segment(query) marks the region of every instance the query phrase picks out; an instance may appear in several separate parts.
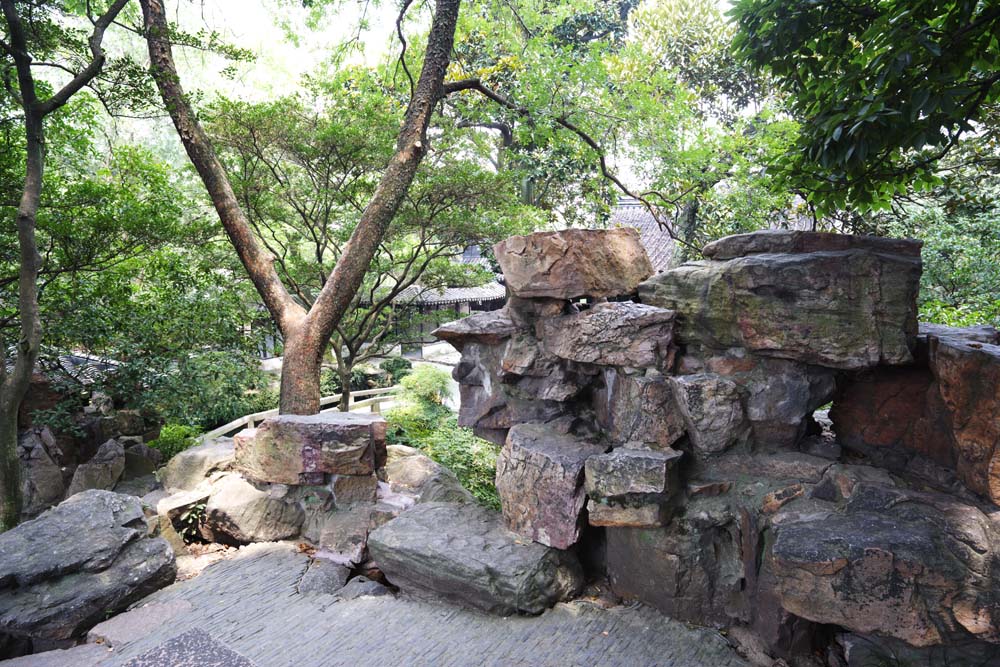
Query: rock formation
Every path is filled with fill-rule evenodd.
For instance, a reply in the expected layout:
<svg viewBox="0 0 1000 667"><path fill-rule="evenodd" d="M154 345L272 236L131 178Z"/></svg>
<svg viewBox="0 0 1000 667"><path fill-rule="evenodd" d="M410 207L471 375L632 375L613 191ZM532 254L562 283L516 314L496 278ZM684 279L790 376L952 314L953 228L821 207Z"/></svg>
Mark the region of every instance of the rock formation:
<svg viewBox="0 0 1000 667"><path fill-rule="evenodd" d="M101 490L85 490L73 496L38 517L0 535L0 633L6 636L44 642L77 638L112 613L125 609L133 602L172 582L176 573L174 553L163 539L146 537L146 521L138 498Z"/></svg>
<svg viewBox="0 0 1000 667"><path fill-rule="evenodd" d="M921 267L919 242L794 231L759 232L721 239L703 249L706 258L648 278L627 233L573 230L516 237L494 248L513 295L505 309L446 324L435 333L463 353L453 377L461 384L460 423L503 446L496 469L506 526L525 538L584 557L622 597L640 599L686 622L752 629L776 658L812 654L820 650L853 667L902 652L919 664L1000 664L1000 509L1000 366L1000 340L990 328L917 327L916 300ZM813 415L831 401L834 436Z"/></svg>

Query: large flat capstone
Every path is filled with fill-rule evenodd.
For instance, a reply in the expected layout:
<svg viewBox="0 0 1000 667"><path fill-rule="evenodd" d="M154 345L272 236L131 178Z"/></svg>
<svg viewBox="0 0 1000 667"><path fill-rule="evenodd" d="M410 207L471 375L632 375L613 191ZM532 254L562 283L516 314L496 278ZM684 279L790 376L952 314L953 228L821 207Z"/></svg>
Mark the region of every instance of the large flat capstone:
<svg viewBox="0 0 1000 667"><path fill-rule="evenodd" d="M631 294L638 284L653 273L652 266L636 230L630 227L606 230L587 230L573 229L555 232L538 232L528 235L511 237L495 245L494 252L503 272L507 284L515 296L523 298L546 297L560 299L570 299L587 296L596 298Z"/></svg>
<svg viewBox="0 0 1000 667"><path fill-rule="evenodd" d="M265 420L251 437L241 437L236 440L235 467L247 476L259 481L287 484L321 484L326 474L355 475L369 475L384 464L386 454L385 445L386 422L380 414L329 412L313 415L281 415Z"/></svg>
<svg viewBox="0 0 1000 667"><path fill-rule="evenodd" d="M873 240L859 237L832 236L829 241L804 243L770 232L759 232L730 240L710 253L714 260L691 262L660 274L640 285L639 291L642 302L677 311L680 343L719 350L741 347L761 356L783 358L836 369L860 369L882 364L909 364L917 332L916 301L921 271L918 242ZM787 246L802 249L794 252L781 249Z"/></svg>
<svg viewBox="0 0 1000 667"><path fill-rule="evenodd" d="M391 582L405 591L423 591L490 612L505 615L516 613L539 614L557 602L573 597L583 585L582 571L575 555L531 542L506 529L496 513L480 506L468 504L428 503L416 506L371 533L368 544L372 556Z"/></svg>

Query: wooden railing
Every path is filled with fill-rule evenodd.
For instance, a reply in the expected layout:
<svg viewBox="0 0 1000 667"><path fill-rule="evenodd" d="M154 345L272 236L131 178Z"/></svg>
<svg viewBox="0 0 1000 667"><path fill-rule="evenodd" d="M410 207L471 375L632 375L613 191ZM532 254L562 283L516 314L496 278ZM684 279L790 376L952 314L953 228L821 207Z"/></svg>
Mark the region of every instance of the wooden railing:
<svg viewBox="0 0 1000 667"><path fill-rule="evenodd" d="M349 403L349 410L353 411L363 408L369 408L370 412L380 413L382 404L392 402L396 399L401 388L398 384L391 387L355 391L351 392ZM265 419L279 415L278 408L246 415L206 433L199 437L204 442L222 436L231 435L245 428L253 428ZM321 413L339 410L341 395L337 394L320 399Z"/></svg>

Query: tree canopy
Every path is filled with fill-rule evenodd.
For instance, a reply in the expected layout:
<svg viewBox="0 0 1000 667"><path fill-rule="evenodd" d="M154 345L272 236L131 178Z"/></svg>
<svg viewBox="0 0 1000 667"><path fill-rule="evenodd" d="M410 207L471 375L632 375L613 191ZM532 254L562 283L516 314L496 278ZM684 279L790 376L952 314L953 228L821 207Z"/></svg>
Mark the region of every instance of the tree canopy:
<svg viewBox="0 0 1000 667"><path fill-rule="evenodd" d="M907 190L912 182L920 189L933 186L936 163L967 137L996 132L995 108L1000 98L1000 4L975 0L848 0L844 2L799 2L795 0L738 0L731 10L739 28L733 43L735 52L754 67L767 71L787 97L790 110L801 123L800 134L791 150L777 164L782 174L809 199L825 211L852 206L862 211L887 207L893 195Z"/></svg>

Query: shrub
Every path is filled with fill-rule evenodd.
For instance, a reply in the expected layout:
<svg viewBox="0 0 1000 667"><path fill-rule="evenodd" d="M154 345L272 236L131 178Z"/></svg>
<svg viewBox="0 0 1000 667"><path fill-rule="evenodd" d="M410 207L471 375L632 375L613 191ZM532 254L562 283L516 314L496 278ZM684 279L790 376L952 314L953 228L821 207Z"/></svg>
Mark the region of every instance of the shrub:
<svg viewBox="0 0 1000 667"><path fill-rule="evenodd" d="M338 374L334 369L324 368L321 372L321 395L325 397L341 393L342 389L342 385ZM368 373L362 368L358 367L351 370L350 387L352 391L364 390L369 388Z"/></svg>
<svg viewBox="0 0 1000 667"><path fill-rule="evenodd" d="M401 380L403 399L425 406L442 406L445 400L450 394L451 377L447 372L434 366L422 364Z"/></svg>
<svg viewBox="0 0 1000 667"><path fill-rule="evenodd" d="M451 415L442 420L439 424L423 441L419 448L432 459L453 471L463 486L471 492L481 504L496 509L500 509L500 501L495 485L495 474L497 451L493 444L474 435L471 429L459 427L455 416Z"/></svg>
<svg viewBox="0 0 1000 667"><path fill-rule="evenodd" d="M200 432L197 428L183 424L170 423L163 426L159 437L148 444L162 453L164 462L169 461L172 457L194 445Z"/></svg>
<svg viewBox="0 0 1000 667"><path fill-rule="evenodd" d="M420 366L403 379L403 402L386 414L388 425L387 438L390 444L403 444L419 449L433 460L453 471L463 486L471 492L481 504L496 509L501 506L495 485L496 446L475 436L471 430L458 426L456 417L442 402L447 395L449 379L447 373L431 366Z"/></svg>
<svg viewBox="0 0 1000 667"><path fill-rule="evenodd" d="M396 384L412 372L413 365L409 360L402 357L392 357L384 360L379 366L389 377L390 386Z"/></svg>

